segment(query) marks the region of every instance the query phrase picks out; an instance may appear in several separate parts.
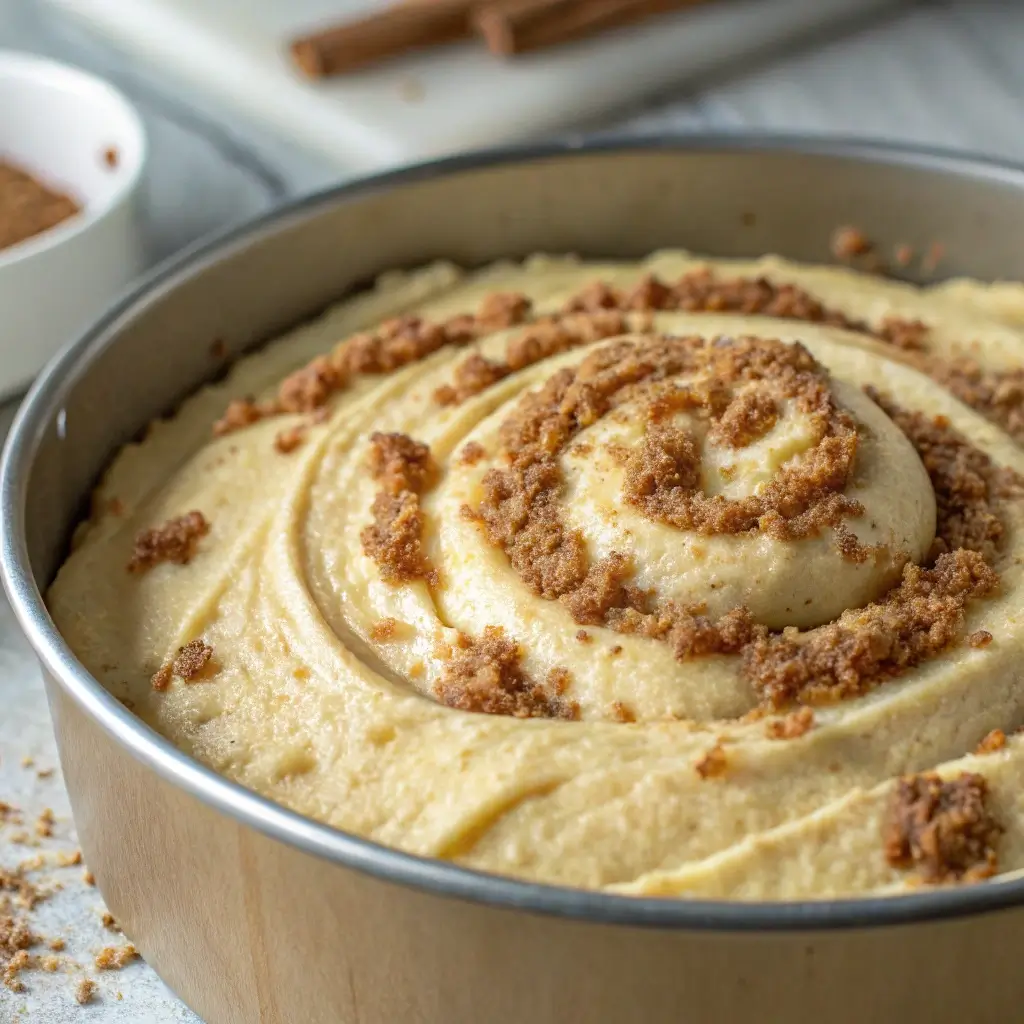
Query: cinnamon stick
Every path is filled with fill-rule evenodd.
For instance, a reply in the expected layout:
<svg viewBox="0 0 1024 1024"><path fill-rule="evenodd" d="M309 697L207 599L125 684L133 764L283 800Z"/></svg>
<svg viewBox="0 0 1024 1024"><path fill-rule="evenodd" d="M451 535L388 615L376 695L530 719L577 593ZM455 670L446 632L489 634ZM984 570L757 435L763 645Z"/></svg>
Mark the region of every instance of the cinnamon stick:
<svg viewBox="0 0 1024 1024"><path fill-rule="evenodd" d="M412 50L445 44L470 35L470 15L480 0L405 0L358 19L293 40L290 45L291 54L298 67L310 78L321 78L357 69Z"/></svg>
<svg viewBox="0 0 1024 1024"><path fill-rule="evenodd" d="M472 18L473 26L493 54L505 57L573 41L610 29L635 23L655 15L704 3L709 0L492 0L479 0L479 5Z"/></svg>

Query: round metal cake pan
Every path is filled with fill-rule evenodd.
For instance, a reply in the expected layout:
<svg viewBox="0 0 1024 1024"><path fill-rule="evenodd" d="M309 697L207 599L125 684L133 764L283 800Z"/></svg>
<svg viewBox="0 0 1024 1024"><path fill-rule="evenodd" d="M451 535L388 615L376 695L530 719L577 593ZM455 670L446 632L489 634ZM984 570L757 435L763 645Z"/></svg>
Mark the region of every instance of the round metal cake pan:
<svg viewBox="0 0 1024 1024"><path fill-rule="evenodd" d="M1007 1021L1017 1019L1024 991L1018 951L1024 939L1024 879L882 899L759 905L629 898L521 883L397 853L300 817L210 772L143 725L90 676L57 634L41 596L63 558L92 486L116 450L212 375L214 340L240 353L296 324L385 269L414 266L441 256L469 266L541 250L607 257L637 257L673 245L725 257L772 252L800 260L829 261L829 237L838 224L854 224L882 246L942 244L945 274L1024 280L1024 170L953 155L872 145L769 139L687 139L575 144L470 155L379 176L306 198L166 264L48 366L28 396L9 437L0 476L0 549L4 582L18 618L42 664L59 750L84 855L113 914L161 977L209 1024L591 1024L762 1021Z"/></svg>

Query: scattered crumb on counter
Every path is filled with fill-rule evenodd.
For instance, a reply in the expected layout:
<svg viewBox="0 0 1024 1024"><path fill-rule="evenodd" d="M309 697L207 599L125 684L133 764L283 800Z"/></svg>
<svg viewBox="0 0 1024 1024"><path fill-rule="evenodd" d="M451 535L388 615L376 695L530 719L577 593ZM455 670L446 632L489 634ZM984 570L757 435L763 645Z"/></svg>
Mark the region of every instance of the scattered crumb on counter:
<svg viewBox="0 0 1024 1024"><path fill-rule="evenodd" d="M51 837L53 833L54 818L53 811L49 808L44 808L37 820L35 826L35 832L40 837Z"/></svg>
<svg viewBox="0 0 1024 1024"><path fill-rule="evenodd" d="M77 1003L84 1005L92 1001L94 995L97 987L95 982L88 978L81 978L76 986L74 995Z"/></svg>
<svg viewBox="0 0 1024 1024"><path fill-rule="evenodd" d="M119 970L134 960L138 958L139 954L135 946L129 943L122 947L104 947L96 957L94 962L97 969L102 970Z"/></svg>

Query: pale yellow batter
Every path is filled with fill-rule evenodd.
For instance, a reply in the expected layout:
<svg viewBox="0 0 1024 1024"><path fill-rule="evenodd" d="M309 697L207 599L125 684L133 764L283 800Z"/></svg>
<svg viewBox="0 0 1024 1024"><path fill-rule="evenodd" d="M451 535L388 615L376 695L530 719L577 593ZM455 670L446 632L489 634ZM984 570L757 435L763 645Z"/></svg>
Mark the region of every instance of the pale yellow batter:
<svg viewBox="0 0 1024 1024"><path fill-rule="evenodd" d="M931 353L947 358L971 354L993 371L1019 366L1024 350L1024 287L957 283L926 291L837 268L795 266L778 260L711 264L680 253L660 253L642 265L588 264L545 257L467 275L445 264L393 276L240 362L224 382L203 390L118 455L99 488L95 508L47 597L56 623L84 665L143 719L214 770L303 814L405 851L525 879L640 894L781 900L898 891L920 885L920 871L887 860L881 835L898 776L935 769L947 780L972 771L987 778L1000 875L1024 868L1024 743L1011 734L1024 720L1024 508L1017 499L1003 503L998 593L969 603L960 639L948 649L860 696L814 710L813 727L791 739L769 738L769 727L790 709L750 716L760 702L734 654L678 659L668 643L598 625L581 629L563 603L538 597L462 508L479 503L482 476L501 460L500 428L523 394L608 341L561 354L528 367L453 407L434 397L471 350L499 359L519 326L492 333L468 348L446 348L388 374L361 374L329 398L327 417L273 416L214 439L211 428L233 397L272 395L281 378L313 357L392 316L414 312L431 321L473 311L494 291L522 293L534 301L534 316L556 310L595 279L626 287L649 271L668 281L708 264L718 275L796 284L831 309L876 328L889 316L926 323ZM862 389L873 385L905 408L939 416L998 465L1024 474L1024 453L1004 432L910 365L911 357L863 333L767 316L670 312L653 316L659 334L769 338L801 343L831 372L836 401L855 418L861 434L855 472L845 492L866 509L848 527L878 555L860 563L841 557L831 530L796 542L760 534L703 536L654 521L622 500L622 457L642 441L644 420L630 403L582 430L560 457L566 522L582 533L592 561L618 551L632 556L635 583L665 601L703 603L712 619L741 605L769 629L815 627L884 596L907 561L924 562L935 535L936 503L927 472L909 441ZM400 432L428 445L438 472L422 496L425 550L439 581L385 582L361 540L378 486L366 467L371 432ZM521 646L523 671L538 681L564 669L578 720L510 717L454 710L435 698L459 632L477 637L496 626ZM769 432L744 449L705 444L703 489L732 498L756 493L809 447L807 416L788 403ZM126 570L139 532L198 509L211 525L187 565L165 563L135 574ZM150 680L187 643L199 638L214 651L202 676L155 690ZM1010 737L1001 749L974 757L978 742L996 728ZM303 440L292 452L277 451L275 437L301 423ZM695 768L716 747L724 760L721 773ZM469 441L485 450L476 462L459 457ZM972 647L962 637L984 630L992 641Z"/></svg>

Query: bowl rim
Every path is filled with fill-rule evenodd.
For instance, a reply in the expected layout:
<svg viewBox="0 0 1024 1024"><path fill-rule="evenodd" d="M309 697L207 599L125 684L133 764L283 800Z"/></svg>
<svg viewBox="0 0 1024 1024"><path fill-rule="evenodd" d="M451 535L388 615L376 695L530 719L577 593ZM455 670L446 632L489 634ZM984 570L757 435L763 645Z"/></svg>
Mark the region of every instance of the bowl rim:
<svg viewBox="0 0 1024 1024"><path fill-rule="evenodd" d="M405 166L304 195L254 219L192 245L151 271L101 318L51 360L28 393L11 427L0 463L0 576L18 622L48 676L115 742L159 777L241 824L319 858L397 884L431 894L503 908L610 925L722 932L820 931L897 925L993 912L1024 904L1024 878L891 896L791 902L748 902L629 896L522 881L409 854L333 828L285 808L200 764L133 715L79 663L50 618L28 559L23 496L42 435L56 419L59 432L62 398L97 350L143 305L266 233L339 202L443 175L577 155L659 151L785 153L885 165L901 165L1012 185L1024 194L1024 166L937 148L852 139L827 139L770 133L718 134L666 134L645 138L618 135L574 136L559 142L491 148Z"/></svg>
<svg viewBox="0 0 1024 1024"><path fill-rule="evenodd" d="M0 48L0 78L9 77L26 82L33 81L72 90L79 97L106 104L108 109L116 109L137 147L138 155L135 165L122 174L108 197L99 203L85 203L79 213L44 231L0 250L0 274L9 268L41 256L87 232L111 213L125 204L138 189L148 162L148 137L140 114L124 93L102 78L72 65L19 50ZM48 173L50 169L33 169L40 173Z"/></svg>

